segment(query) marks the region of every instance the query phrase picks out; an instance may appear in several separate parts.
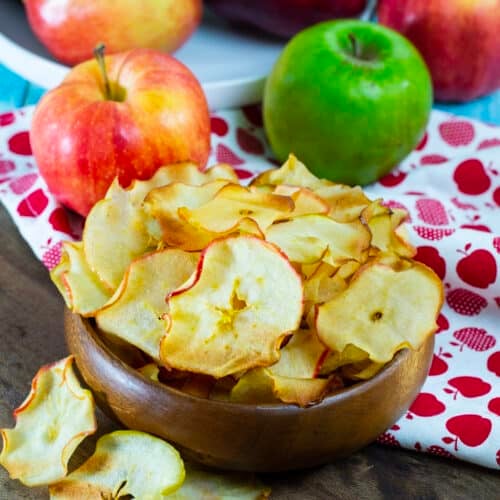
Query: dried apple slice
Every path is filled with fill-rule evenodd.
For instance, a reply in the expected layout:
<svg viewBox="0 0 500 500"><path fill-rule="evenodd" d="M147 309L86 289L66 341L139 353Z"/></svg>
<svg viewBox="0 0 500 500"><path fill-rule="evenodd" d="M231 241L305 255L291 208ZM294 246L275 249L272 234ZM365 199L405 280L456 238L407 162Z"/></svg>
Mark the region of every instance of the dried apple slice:
<svg viewBox="0 0 500 500"><path fill-rule="evenodd" d="M0 464L8 470L11 479L18 479L26 485L31 486L50 484L63 478L67 472L67 463L79 443L87 436L95 432L96 428L93 397L89 390L82 389L72 369L73 356L70 356L57 362L40 368L32 382L31 391L21 406L14 411L16 422L15 429L0 429L4 444L0 458Z"/></svg>
<svg viewBox="0 0 500 500"><path fill-rule="evenodd" d="M98 440L94 454L81 466L70 474L66 478L49 488L50 498L54 500L120 498L129 495L139 499L159 499L178 489L184 481L185 473L183 462L177 450L163 440L142 432L141 431L117 431L104 435Z"/></svg>
<svg viewBox="0 0 500 500"><path fill-rule="evenodd" d="M432 270L419 263L414 263L408 268L397 270L390 266L375 260L363 266L352 279L348 288L329 301L317 308L316 327L318 335L325 344L335 351L343 351L348 344L352 344L368 353L371 360L381 363L391 360L395 352L404 347L419 348L423 341L436 330L436 319L443 300L442 283Z"/></svg>
<svg viewBox="0 0 500 500"><path fill-rule="evenodd" d="M339 222L351 222L357 220L362 212L372 201L367 197L359 186L352 187L341 184L330 184L332 185L321 186L315 189L315 193L329 205L329 216Z"/></svg>
<svg viewBox="0 0 500 500"><path fill-rule="evenodd" d="M333 372L342 366L368 360L368 353L349 343L342 352L332 351L326 356L320 367L319 374L322 375L327 375Z"/></svg>
<svg viewBox="0 0 500 500"><path fill-rule="evenodd" d="M359 221L348 223L339 223L325 215L303 215L287 221L274 224L265 231L266 239L274 243L283 250L291 261L303 264L310 264L322 260L334 266L339 265L345 261L353 259L359 261L363 261L371 239L371 235L367 228Z"/></svg>
<svg viewBox="0 0 500 500"><path fill-rule="evenodd" d="M328 214L330 208L327 202L309 189L295 186L279 185L274 188L273 194L290 197L294 203L294 210L289 214L284 214L284 218L291 218L302 215L311 214Z"/></svg>
<svg viewBox="0 0 500 500"><path fill-rule="evenodd" d="M297 159L294 155L290 155L286 162L280 168L267 170L259 175L251 182L251 186L268 185L278 185L282 184L287 185L305 187L313 190L322 186L332 185L333 183L327 180L318 178L311 173L304 164Z"/></svg>
<svg viewBox="0 0 500 500"><path fill-rule="evenodd" d="M184 482L180 488L175 492L169 495L165 496L165 500L265 500L270 497L271 490L263 485L253 474L223 472L207 471L198 466L185 463L186 477Z"/></svg>
<svg viewBox="0 0 500 500"><path fill-rule="evenodd" d="M367 380L374 377L385 365L387 363L379 363L369 360L364 360L359 362L351 364L346 365L342 367L342 376L348 379L357 381L358 380Z"/></svg>
<svg viewBox="0 0 500 500"><path fill-rule="evenodd" d="M82 242L63 242L61 263L55 268L51 274L52 279L58 288L64 290L63 294L67 307L76 313L86 316L90 316L107 302L111 294L110 290L102 283L97 274L93 273L85 259L84 251Z"/></svg>
<svg viewBox="0 0 500 500"><path fill-rule="evenodd" d="M154 359L159 360L159 353L160 341L165 332L167 326L164 316L168 310L165 298L169 293L184 283L195 270L199 255L176 249L166 249L139 257L130 264L120 285L113 296L106 305L95 314L96 321L99 328L105 332L116 336L139 348Z"/></svg>
<svg viewBox="0 0 500 500"><path fill-rule="evenodd" d="M179 215L191 225L213 233L225 233L238 224L241 219L248 218L254 220L262 231L284 214L291 213L294 208L293 200L288 196L258 192L240 185L228 184L219 190L211 200L200 206L192 209L185 207L179 209Z"/></svg>
<svg viewBox="0 0 500 500"><path fill-rule="evenodd" d="M158 365L155 363L149 363L137 369L138 372L148 379L151 380L158 382L159 380L159 374L160 370Z"/></svg>
<svg viewBox="0 0 500 500"><path fill-rule="evenodd" d="M284 337L299 327L302 313L302 287L301 278L284 255L273 245L257 238L248 236L236 236L213 241L203 252L194 276L184 285L172 293L169 299L170 328L161 343L161 360L168 366L183 370L211 375L218 378L257 366L273 364L279 357L279 348Z"/></svg>

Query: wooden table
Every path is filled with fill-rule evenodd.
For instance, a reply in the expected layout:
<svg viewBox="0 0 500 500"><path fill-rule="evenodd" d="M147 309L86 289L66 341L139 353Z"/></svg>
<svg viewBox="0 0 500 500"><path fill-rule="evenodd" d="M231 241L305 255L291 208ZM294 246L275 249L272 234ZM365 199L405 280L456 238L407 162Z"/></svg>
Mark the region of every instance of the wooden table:
<svg viewBox="0 0 500 500"><path fill-rule="evenodd" d="M273 488L273 499L301 500L342 499L478 499L483 500L500 498L500 475L496 472L464 463L376 445L371 445L348 459L312 470L263 477L264 481ZM41 365L57 360L67 355L63 337L63 301L50 281L47 270L37 261L11 221L5 210L0 205L0 427L13 427L12 411L23 401L29 390L31 379ZM5 470L0 467L0 500L39 499L48 497L46 488L29 489L18 482L9 479ZM96 437L87 439L77 451L75 462L92 452ZM103 415L99 414L99 435L113 429L117 426Z"/></svg>

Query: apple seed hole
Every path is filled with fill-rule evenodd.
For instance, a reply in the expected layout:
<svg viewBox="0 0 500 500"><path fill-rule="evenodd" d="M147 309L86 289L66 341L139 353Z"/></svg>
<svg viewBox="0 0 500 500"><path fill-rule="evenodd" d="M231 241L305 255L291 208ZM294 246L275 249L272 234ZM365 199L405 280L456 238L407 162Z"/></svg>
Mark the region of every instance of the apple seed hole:
<svg viewBox="0 0 500 500"><path fill-rule="evenodd" d="M383 313L379 311L375 311L371 316L370 320L374 322L378 321L383 318Z"/></svg>

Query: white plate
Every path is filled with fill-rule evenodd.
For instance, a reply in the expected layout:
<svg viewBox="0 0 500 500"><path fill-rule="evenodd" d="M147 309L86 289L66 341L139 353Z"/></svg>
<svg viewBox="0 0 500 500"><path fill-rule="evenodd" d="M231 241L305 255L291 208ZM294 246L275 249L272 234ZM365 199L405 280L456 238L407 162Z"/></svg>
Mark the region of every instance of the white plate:
<svg viewBox="0 0 500 500"><path fill-rule="evenodd" d="M251 31L234 30L208 13L202 24L193 36L175 55L193 71L203 85L211 109L229 108L258 102L261 98L265 78L281 50L284 44L277 39L260 34L256 35ZM51 88L59 84L69 68L55 61L40 43L33 34L27 22L22 4L19 0L0 0L0 62L16 73L28 80L44 88Z"/></svg>

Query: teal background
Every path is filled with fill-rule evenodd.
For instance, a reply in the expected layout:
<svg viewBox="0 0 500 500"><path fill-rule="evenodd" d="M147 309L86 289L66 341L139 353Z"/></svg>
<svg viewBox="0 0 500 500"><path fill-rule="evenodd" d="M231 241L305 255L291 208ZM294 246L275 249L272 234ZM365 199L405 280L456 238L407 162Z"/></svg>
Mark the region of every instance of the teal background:
<svg viewBox="0 0 500 500"><path fill-rule="evenodd" d="M27 81L0 63L0 112L36 103L46 90ZM436 103L434 107L448 112L477 119L493 124L500 125L500 89L492 94L465 104L446 104Z"/></svg>

